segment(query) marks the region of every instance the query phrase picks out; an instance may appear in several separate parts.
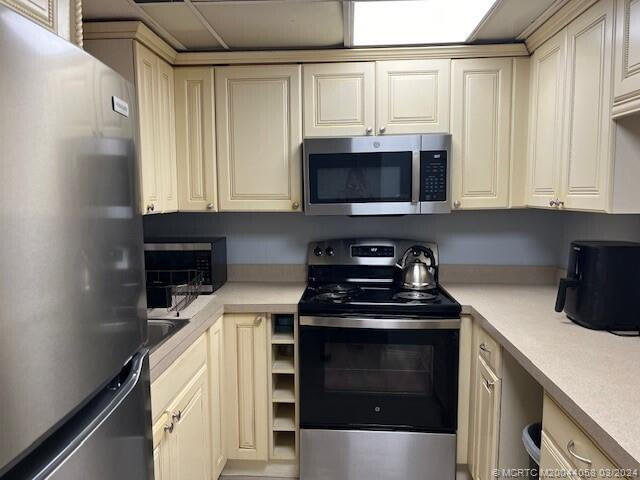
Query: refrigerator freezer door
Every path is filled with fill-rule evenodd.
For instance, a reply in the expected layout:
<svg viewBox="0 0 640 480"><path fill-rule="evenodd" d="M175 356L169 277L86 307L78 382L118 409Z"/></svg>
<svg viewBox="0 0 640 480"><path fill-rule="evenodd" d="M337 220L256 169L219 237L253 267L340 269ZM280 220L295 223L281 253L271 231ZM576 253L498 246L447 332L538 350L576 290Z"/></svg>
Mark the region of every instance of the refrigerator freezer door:
<svg viewBox="0 0 640 480"><path fill-rule="evenodd" d="M143 271L142 224L138 206L133 87L120 76L78 48L0 5L0 138L0 404L3 408L0 435L0 475L62 424L117 373L146 340L146 306ZM130 105L129 118L113 109L113 96Z"/></svg>
<svg viewBox="0 0 640 480"><path fill-rule="evenodd" d="M3 480L115 480L151 480L153 476L152 443L150 427L149 374L146 350L137 354L121 373L101 392L63 426L47 439L42 445L6 474Z"/></svg>

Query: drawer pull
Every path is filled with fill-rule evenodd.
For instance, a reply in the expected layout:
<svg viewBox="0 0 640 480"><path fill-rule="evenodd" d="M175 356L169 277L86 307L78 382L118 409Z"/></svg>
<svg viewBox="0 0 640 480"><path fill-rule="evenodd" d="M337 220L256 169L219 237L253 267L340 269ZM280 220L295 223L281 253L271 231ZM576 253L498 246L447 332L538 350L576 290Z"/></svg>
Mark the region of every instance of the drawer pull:
<svg viewBox="0 0 640 480"><path fill-rule="evenodd" d="M492 390L494 386L494 382L493 381L485 380L485 388L489 391L491 391Z"/></svg>
<svg viewBox="0 0 640 480"><path fill-rule="evenodd" d="M583 457L575 453L574 448L575 448L575 444L573 440L570 440L567 445L567 449L568 453L574 457L576 459L590 466L592 465L592 461L589 459L585 457Z"/></svg>
<svg viewBox="0 0 640 480"><path fill-rule="evenodd" d="M479 349L487 353L491 353L492 350L490 348L489 349L485 343L481 343Z"/></svg>

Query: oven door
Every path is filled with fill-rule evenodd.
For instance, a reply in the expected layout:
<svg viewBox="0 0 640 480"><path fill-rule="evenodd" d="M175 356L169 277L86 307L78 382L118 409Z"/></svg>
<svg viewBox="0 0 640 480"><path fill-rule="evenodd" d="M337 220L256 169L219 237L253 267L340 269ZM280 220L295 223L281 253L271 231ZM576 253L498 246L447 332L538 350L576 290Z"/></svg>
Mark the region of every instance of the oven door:
<svg viewBox="0 0 640 480"><path fill-rule="evenodd" d="M393 136L387 137L321 138L304 140L305 200L305 213L325 215L331 214L350 215L411 214L420 213L420 153L421 141L420 136Z"/></svg>
<svg viewBox="0 0 640 480"><path fill-rule="evenodd" d="M431 321L414 321L404 329L401 321L390 321L386 319L364 320L360 323L338 317L320 317L331 321L319 322L317 317L300 317L300 424L303 429L357 429L455 433L457 426L457 409L459 330L459 320ZM341 325L343 319L348 326Z"/></svg>

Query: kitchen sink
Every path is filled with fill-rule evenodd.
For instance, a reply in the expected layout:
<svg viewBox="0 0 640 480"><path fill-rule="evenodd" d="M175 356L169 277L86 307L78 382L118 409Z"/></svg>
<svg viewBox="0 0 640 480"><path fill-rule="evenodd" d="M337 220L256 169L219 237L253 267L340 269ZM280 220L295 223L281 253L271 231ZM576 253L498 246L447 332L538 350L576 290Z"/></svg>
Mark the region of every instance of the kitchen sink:
<svg viewBox="0 0 640 480"><path fill-rule="evenodd" d="M148 319L148 339L147 344L151 351L155 350L169 338L189 323L188 320L179 319Z"/></svg>

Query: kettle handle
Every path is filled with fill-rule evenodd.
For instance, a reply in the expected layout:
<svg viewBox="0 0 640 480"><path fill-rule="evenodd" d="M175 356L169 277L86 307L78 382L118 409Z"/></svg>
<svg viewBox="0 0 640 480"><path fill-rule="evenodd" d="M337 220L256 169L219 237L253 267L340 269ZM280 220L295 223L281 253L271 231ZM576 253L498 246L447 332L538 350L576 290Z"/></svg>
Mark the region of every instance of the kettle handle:
<svg viewBox="0 0 640 480"><path fill-rule="evenodd" d="M430 263L429 267L434 268L435 268L435 257L432 250L423 246L419 245L415 245L408 250L412 252L416 250L423 252L429 259L431 263Z"/></svg>
<svg viewBox="0 0 640 480"><path fill-rule="evenodd" d="M561 278L559 282L557 295L555 307L555 312L562 312L564 309L566 298L566 292L568 288L574 288L580 286L580 281L577 279L565 278Z"/></svg>

